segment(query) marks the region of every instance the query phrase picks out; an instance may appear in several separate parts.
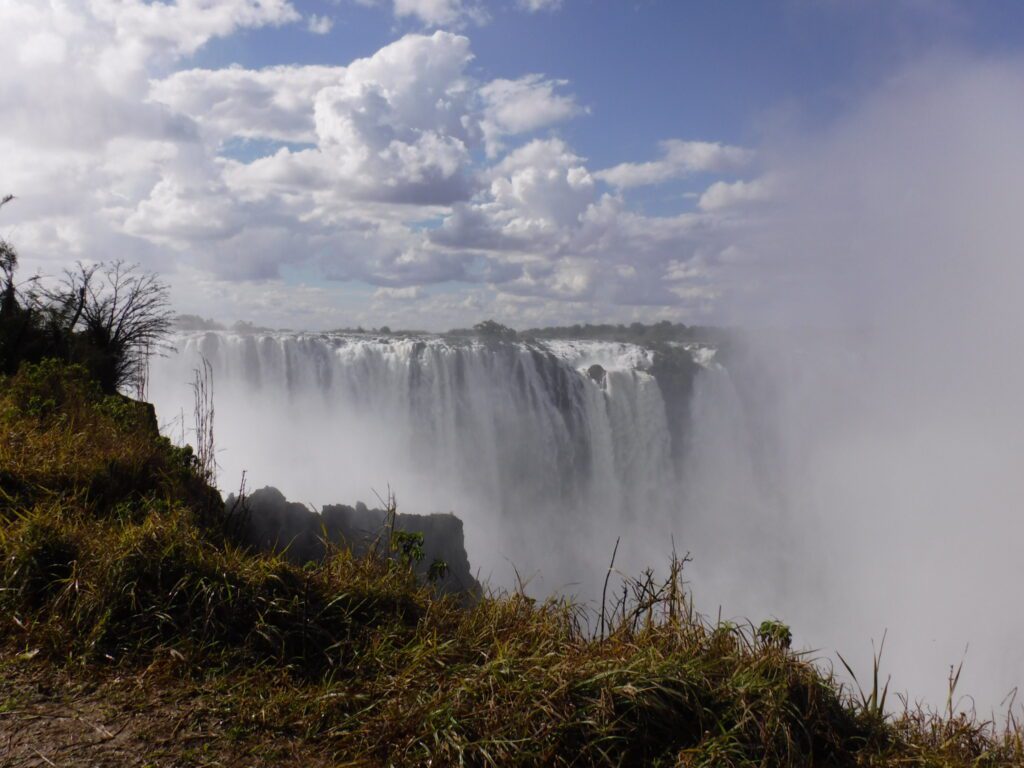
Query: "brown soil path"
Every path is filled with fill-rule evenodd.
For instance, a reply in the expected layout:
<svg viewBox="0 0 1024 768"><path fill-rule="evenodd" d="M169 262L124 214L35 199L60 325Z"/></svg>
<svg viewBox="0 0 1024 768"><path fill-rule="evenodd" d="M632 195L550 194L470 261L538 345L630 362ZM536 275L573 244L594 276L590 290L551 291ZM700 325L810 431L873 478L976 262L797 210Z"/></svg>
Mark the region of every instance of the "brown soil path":
<svg viewBox="0 0 1024 768"><path fill-rule="evenodd" d="M107 768L248 767L315 768L335 764L315 745L277 736L260 737L238 728L214 695L184 681L148 680L145 672L83 681L46 665L0 657L0 767L5 768Z"/></svg>

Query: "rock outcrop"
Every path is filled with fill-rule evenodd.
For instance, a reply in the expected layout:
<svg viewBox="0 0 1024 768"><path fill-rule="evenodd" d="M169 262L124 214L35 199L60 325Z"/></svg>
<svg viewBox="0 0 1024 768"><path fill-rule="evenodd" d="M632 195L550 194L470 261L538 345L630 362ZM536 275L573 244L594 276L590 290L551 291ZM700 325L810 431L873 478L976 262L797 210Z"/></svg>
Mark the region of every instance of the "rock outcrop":
<svg viewBox="0 0 1024 768"><path fill-rule="evenodd" d="M326 542L350 548L356 555L365 555L376 543L382 552L387 552L386 510L369 508L360 502L355 505L326 505L319 514L300 503L288 501L278 489L268 486L245 496L241 503L234 494L225 501L228 514L237 521L239 535L243 542L260 551L282 553L292 562L303 563L324 559L327 549ZM428 515L396 514L394 530L423 535L423 557L415 566L418 573L426 579L432 564L440 560L447 566L443 575L434 579L438 588L445 592L477 595L481 593L481 586L473 576L465 549L463 522L453 514L432 514Z"/></svg>

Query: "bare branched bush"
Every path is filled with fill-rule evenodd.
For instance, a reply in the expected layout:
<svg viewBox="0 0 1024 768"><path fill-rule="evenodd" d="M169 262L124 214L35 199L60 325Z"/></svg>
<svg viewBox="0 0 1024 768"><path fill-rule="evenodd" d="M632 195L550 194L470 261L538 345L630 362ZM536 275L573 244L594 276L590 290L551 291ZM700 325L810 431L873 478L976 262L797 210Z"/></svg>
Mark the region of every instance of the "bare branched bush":
<svg viewBox="0 0 1024 768"><path fill-rule="evenodd" d="M80 268L76 281L72 280L70 294L84 297L80 316L85 338L93 349L105 358L101 371L101 386L110 391L135 384L144 374L150 354L170 348L167 339L173 317L169 302L168 288L156 275L139 272L137 267L117 260L112 265L96 268Z"/></svg>
<svg viewBox="0 0 1024 768"><path fill-rule="evenodd" d="M0 239L0 372L14 374L23 362L38 362L49 357L84 365L106 393L133 392L144 397L149 357L171 348L168 339L174 317L170 309L168 287L156 275L141 272L137 266L115 261L108 265L79 263L76 269L66 270L61 280L49 285L38 275L19 285L15 279L19 260L17 251L11 243ZM0 209L12 200L13 195L0 197Z"/></svg>
<svg viewBox="0 0 1024 768"><path fill-rule="evenodd" d="M172 324L168 287L154 274L141 272L137 266L116 261L111 264L78 264L76 269L66 270L61 280L54 285L37 287L19 298L24 310L33 315L34 332L44 340L42 356L56 357L85 365L105 392L143 391L150 356L171 349L168 339Z"/></svg>

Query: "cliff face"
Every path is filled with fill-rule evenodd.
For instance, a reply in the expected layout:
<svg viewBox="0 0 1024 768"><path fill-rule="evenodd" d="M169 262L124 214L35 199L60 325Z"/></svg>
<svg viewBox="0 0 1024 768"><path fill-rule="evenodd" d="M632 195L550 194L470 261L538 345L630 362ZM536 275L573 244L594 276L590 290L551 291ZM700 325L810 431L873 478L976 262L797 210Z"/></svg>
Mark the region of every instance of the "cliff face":
<svg viewBox="0 0 1024 768"><path fill-rule="evenodd" d="M386 510L369 508L360 501L355 505L326 505L319 515L300 503L288 501L278 489L268 486L246 496L242 502L233 494L226 500L226 510L239 522L239 534L243 542L261 552L279 552L295 563L315 562L324 558L327 549L325 541L351 549L355 555L365 555L376 544L380 552L388 552ZM417 573L426 579L433 563L440 560L446 564L448 570L434 582L443 592L479 595L482 588L473 576L465 547L462 520L451 514L412 515L396 514L394 530L423 536L423 556L415 566Z"/></svg>

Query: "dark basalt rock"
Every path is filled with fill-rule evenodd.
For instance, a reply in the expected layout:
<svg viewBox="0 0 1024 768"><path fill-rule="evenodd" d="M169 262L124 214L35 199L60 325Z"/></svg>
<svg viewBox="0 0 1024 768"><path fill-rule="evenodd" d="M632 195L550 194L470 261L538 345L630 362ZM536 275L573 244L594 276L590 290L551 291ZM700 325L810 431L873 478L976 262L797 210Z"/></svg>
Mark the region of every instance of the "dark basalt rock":
<svg viewBox="0 0 1024 768"><path fill-rule="evenodd" d="M655 345L651 347L655 352L650 372L654 377L661 391L665 405L669 426L672 453L676 466L681 466L686 452L690 417L690 405L695 379L701 368L694 360L692 354L687 350L666 345Z"/></svg>
<svg viewBox="0 0 1024 768"><path fill-rule="evenodd" d="M593 364L587 370L587 375L601 387L605 385L607 374L606 370L600 364Z"/></svg>
<svg viewBox="0 0 1024 768"><path fill-rule="evenodd" d="M278 489L268 486L245 496L244 505L232 494L225 503L230 516L238 520L238 533L243 543L258 551L280 553L293 562L301 564L323 559L326 553L324 539L351 549L355 555L364 555L385 536L386 511L373 509L360 502L355 505L326 505L319 515L300 503L288 501ZM424 558L415 568L424 579L434 560L443 560L448 566L447 574L435 582L443 592L481 595L483 590L472 574L465 549L463 522L453 514L434 514L428 515L396 514L395 529L411 533L423 533ZM381 544L382 551L386 551L386 545Z"/></svg>

